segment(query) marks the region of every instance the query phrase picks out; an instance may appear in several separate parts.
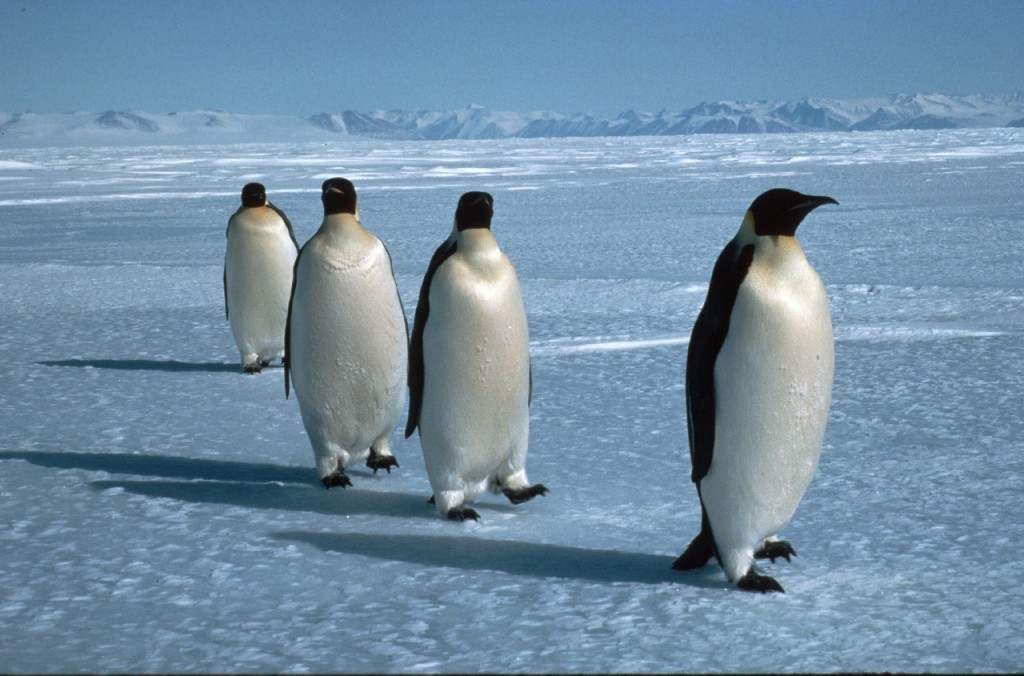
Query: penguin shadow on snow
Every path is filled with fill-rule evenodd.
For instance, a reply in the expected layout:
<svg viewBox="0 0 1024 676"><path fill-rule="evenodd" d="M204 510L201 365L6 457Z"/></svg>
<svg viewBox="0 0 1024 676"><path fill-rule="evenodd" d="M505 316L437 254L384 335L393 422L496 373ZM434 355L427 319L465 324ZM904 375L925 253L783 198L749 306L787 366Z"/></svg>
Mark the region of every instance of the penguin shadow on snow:
<svg viewBox="0 0 1024 676"><path fill-rule="evenodd" d="M183 502L240 507L246 509L306 512L338 516L371 515L375 516L436 518L436 514L420 495L369 490L352 487L341 490L326 491L318 484L309 481L304 485L285 485L277 483L251 483L235 481L159 481L102 480L91 482L90 486L100 492L115 489L150 498L165 498Z"/></svg>
<svg viewBox="0 0 1024 676"><path fill-rule="evenodd" d="M0 460L23 460L38 466L56 469L77 469L145 477L155 477L188 480L264 483L278 482L311 485L316 482L315 469L303 467L161 455L118 453L35 451L0 451Z"/></svg>
<svg viewBox="0 0 1024 676"><path fill-rule="evenodd" d="M436 514L422 495L366 490L356 487L338 491L325 491L317 480L314 468L191 458L113 453L22 451L0 451L0 460L23 460L42 467L104 472L157 479L108 479L93 481L88 484L98 492L116 489L145 497L170 499L186 502L227 505L253 509L275 509L339 515L368 514L386 516L436 518ZM373 474L366 473L365 482L373 482Z"/></svg>
<svg viewBox="0 0 1024 676"><path fill-rule="evenodd" d="M120 490L149 498L165 498L185 502L235 506L250 509L275 509L337 515L364 514L437 520L436 512L422 495L351 488L327 492L321 488L312 468L170 456L115 453L32 451L0 451L0 461L19 460L50 469L102 472L155 479L104 479L88 483L97 492ZM651 584L672 583L696 587L722 589L730 587L712 567L686 573L670 570L674 556L592 549L525 542L488 540L469 536L444 536L341 534L294 532L273 533L276 539L303 543L327 552L348 553L427 566L484 571L497 571L521 576ZM488 508L499 512L514 511L512 505L488 504ZM365 481L373 481L373 475L366 472Z"/></svg>
<svg viewBox="0 0 1024 676"><path fill-rule="evenodd" d="M671 569L673 556L585 548L517 541L491 540L468 536L435 536L392 534L381 535L358 533L337 534L289 531L274 533L274 538L313 546L325 552L352 554L431 567L453 568L469 571L492 571L527 577L568 579L603 583L676 584L706 588L724 589L729 586L719 575L683 574Z"/></svg>
<svg viewBox="0 0 1024 676"><path fill-rule="evenodd" d="M130 371L152 371L176 373L197 372L220 373L242 373L241 367L236 363L204 362L189 362L174 360L120 359L67 359L35 362L39 365L59 367L94 368L100 369Z"/></svg>

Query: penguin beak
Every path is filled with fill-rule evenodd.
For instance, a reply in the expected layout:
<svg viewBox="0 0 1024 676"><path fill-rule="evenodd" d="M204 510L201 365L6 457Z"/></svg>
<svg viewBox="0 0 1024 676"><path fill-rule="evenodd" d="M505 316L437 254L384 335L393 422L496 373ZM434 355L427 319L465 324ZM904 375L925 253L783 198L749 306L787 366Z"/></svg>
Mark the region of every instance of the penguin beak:
<svg viewBox="0 0 1024 676"><path fill-rule="evenodd" d="M834 199L828 196L816 196L806 195L806 201L795 205L787 211L799 211L804 213L808 213L814 209L825 204L829 204L838 205L839 203Z"/></svg>

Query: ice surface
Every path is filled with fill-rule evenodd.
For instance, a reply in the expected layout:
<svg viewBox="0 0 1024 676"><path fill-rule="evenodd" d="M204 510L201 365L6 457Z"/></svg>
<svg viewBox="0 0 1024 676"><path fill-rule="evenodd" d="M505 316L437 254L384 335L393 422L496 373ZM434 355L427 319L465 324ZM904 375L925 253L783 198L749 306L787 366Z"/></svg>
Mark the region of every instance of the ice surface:
<svg viewBox="0 0 1024 676"><path fill-rule="evenodd" d="M0 402L0 670L9 672L136 671L831 671L840 670L1019 671L1024 668L1023 521L1024 253L1024 130L458 142L350 142L332 144L0 149L0 342L8 368ZM390 475L356 469L350 490L320 488L296 403L284 400L281 368L242 376L222 306L221 275L226 225L244 182L263 181L304 242L320 223L319 183L333 174L356 180L363 223L388 244L409 318L429 256L449 230L460 193L481 188L496 196L493 230L519 271L530 321L534 379L529 474L552 492L518 507L492 496L477 503L482 522L457 524L436 518L417 440L392 439L401 466ZM785 536L800 554L790 563L765 564L787 589L786 595L749 595L730 586L717 566L682 574L668 568L698 529L699 513L686 447L682 384L686 344L716 256L757 194L775 185L836 197L841 206L818 209L800 228L801 242L829 289L837 338L834 402L818 473Z"/></svg>

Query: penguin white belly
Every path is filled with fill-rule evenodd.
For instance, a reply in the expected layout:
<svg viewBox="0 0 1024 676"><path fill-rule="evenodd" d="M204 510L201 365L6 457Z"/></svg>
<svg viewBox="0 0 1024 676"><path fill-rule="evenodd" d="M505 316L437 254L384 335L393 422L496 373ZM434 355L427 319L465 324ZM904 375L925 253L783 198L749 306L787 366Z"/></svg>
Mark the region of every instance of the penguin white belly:
<svg viewBox="0 0 1024 676"><path fill-rule="evenodd" d="M529 430L529 388L530 370L527 319L514 269L503 256L492 266L468 265L460 251L438 270L430 289L430 315L423 332L424 366L423 404L419 424L426 465L439 510L445 514L450 506L445 494L453 491L455 504L479 496L497 476L505 484L525 485L525 460Z"/></svg>
<svg viewBox="0 0 1024 676"><path fill-rule="evenodd" d="M405 399L408 350L405 318L386 251L376 238L369 250L351 252L320 242L302 251L292 308L289 367L305 427L312 443L321 477L367 457L371 443L385 444L400 416Z"/></svg>
<svg viewBox="0 0 1024 676"><path fill-rule="evenodd" d="M784 264L758 262L757 255L737 295L728 332L715 364L715 440L712 464L700 487L723 567L734 581L747 572L754 550L788 524L815 472L827 421L833 378L833 339L827 299L822 282L801 254L784 260Z"/></svg>
<svg viewBox="0 0 1024 676"><path fill-rule="evenodd" d="M260 360L267 361L284 355L284 336L296 249L285 226L275 212L267 208L268 214L258 217L250 212L241 217L236 217L230 225L225 264L229 321L233 336L244 363Z"/></svg>

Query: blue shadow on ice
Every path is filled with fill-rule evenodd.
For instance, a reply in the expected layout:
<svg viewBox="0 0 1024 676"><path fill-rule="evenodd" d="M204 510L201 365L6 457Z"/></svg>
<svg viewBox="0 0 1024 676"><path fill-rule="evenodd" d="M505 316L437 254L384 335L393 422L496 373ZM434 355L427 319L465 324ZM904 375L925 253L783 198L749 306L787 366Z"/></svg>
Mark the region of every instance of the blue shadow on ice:
<svg viewBox="0 0 1024 676"><path fill-rule="evenodd" d="M93 368L115 370L177 372L204 372L221 373L225 372L242 373L241 365L234 363L224 363L212 362L204 363L186 362L174 360L119 359L67 359L35 362L39 365L62 367Z"/></svg>
<svg viewBox="0 0 1024 676"><path fill-rule="evenodd" d="M143 496L197 503L229 505L255 509L274 509L340 515L369 514L387 516L432 518L436 513L423 495L361 490L357 487L327 491L321 485L313 468L157 455L83 452L0 451L0 460L23 460L39 466L60 469L76 469L173 480L100 480L91 482L90 486L99 492L116 489ZM367 473L357 481L373 484L375 476ZM383 474L378 480L386 480Z"/></svg>
<svg viewBox="0 0 1024 676"><path fill-rule="evenodd" d="M273 482L312 484L316 481L316 471L311 467L302 467L158 455L116 453L25 451L0 451L0 460L16 459L23 460L39 466L60 469L78 469L139 476L148 476L194 480L266 483Z"/></svg>
<svg viewBox="0 0 1024 676"><path fill-rule="evenodd" d="M341 534L303 532L279 532L272 535L279 539L307 544L327 552L351 554L434 567L444 567L465 570L502 572L521 576L583 580L605 583L614 582L649 584L673 583L720 589L724 584L719 577L709 578L702 575L686 574L671 570L671 565L675 557L610 550L591 549L529 542L493 540L464 536L431 536L392 534L379 535L355 533ZM438 518L432 509L431 518Z"/></svg>

